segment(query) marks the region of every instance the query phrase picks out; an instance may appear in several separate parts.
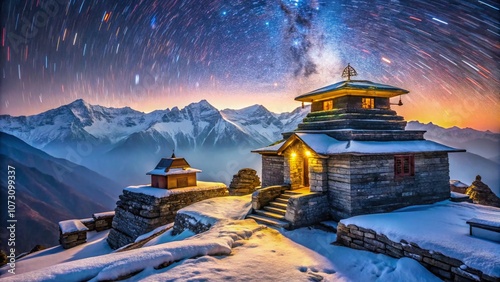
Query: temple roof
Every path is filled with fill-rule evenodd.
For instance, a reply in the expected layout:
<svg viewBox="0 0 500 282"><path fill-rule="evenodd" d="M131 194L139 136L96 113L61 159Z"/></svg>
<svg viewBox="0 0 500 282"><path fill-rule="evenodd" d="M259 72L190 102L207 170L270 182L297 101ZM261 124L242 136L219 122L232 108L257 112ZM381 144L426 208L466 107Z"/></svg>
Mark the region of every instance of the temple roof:
<svg viewBox="0 0 500 282"><path fill-rule="evenodd" d="M294 141L299 140L305 144L312 151L319 155L354 154L377 154L410 153L437 152L463 152L466 150L457 149L450 147L428 140L390 141L358 141L354 140L340 141L325 134L295 133L284 142L275 145L254 150L252 152L264 154L269 153L281 154L287 147L291 145Z"/></svg>
<svg viewBox="0 0 500 282"><path fill-rule="evenodd" d="M183 158L176 158L173 153L171 158L162 158L155 168L151 171L146 174L149 175L161 175L163 176L177 174L193 173L202 172L198 169L191 168L187 161Z"/></svg>
<svg viewBox="0 0 500 282"><path fill-rule="evenodd" d="M380 97L389 98L408 93L410 91L389 85L371 82L367 80L346 80L320 88L318 89L296 97L295 100L305 102L309 102L348 95L361 96Z"/></svg>

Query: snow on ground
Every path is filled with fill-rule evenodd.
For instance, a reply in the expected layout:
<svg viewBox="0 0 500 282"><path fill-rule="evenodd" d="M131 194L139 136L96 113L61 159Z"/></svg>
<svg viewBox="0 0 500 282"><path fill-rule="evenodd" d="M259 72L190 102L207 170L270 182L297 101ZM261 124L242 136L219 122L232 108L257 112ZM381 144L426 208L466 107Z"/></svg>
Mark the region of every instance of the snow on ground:
<svg viewBox="0 0 500 282"><path fill-rule="evenodd" d="M447 256L461 260L468 266L478 269L491 276L500 277L500 244L490 241L470 236L466 221L475 218L500 221L500 209L481 205L466 203L456 203L448 201L444 201L430 205L412 206L388 213L357 216L340 221L346 225L353 224L376 231L377 233L386 235L390 239L399 243L401 239L418 244L422 248L440 252Z"/></svg>
<svg viewBox="0 0 500 282"><path fill-rule="evenodd" d="M223 183L217 182L213 182L197 181L197 186L193 186L181 188L173 189L164 189L152 188L150 184L146 185L130 186L123 189L133 193L138 193L155 197L160 198L166 197L173 194L187 192L208 190L216 188L224 188L227 186Z"/></svg>
<svg viewBox="0 0 500 282"><path fill-rule="evenodd" d="M56 264L78 260L91 257L96 257L110 253L113 251L109 246L106 241L109 231L97 232L93 231L87 233L87 243L66 250L60 245L30 254L16 261L16 275L48 267ZM6 271L7 267L3 267L0 271L0 277L7 277L10 275Z"/></svg>
<svg viewBox="0 0 500 282"><path fill-rule="evenodd" d="M205 256L178 262L164 269L156 270L150 268L125 281L219 281L223 280L248 281L318 281L322 279L326 281L440 281L422 266L412 259L395 259L382 255L331 245L335 238L335 234L315 229L304 228L292 231L285 231L284 236L274 229L266 228L256 231L247 239L239 240L235 242L230 256ZM241 221L234 221L222 227L217 226L208 232L196 236L203 238L209 238L215 235L234 231L235 227L239 227L243 231L240 225ZM245 220L243 226L256 223L250 220ZM218 233L213 231L219 228Z"/></svg>
<svg viewBox="0 0 500 282"><path fill-rule="evenodd" d="M414 260L406 258L396 259L383 255L331 245L337 235L322 230L305 228L291 231L278 231L263 226L250 219L240 220L249 210L250 196L209 199L195 204L182 210L200 220L212 220L216 223L209 231L195 235L188 231L172 237L170 230L148 242L144 247L128 251L111 253L102 246L90 255L90 249L80 246L58 253L59 261L52 260L49 254L37 253L35 258L20 260L18 264L35 262L38 266L35 271L6 277L6 281L79 281L86 280L93 281L122 278L126 281L180 281L195 280L216 281L225 280L248 281L309 281L322 279L326 281L436 281L439 280ZM83 256L71 260L67 257L75 256L80 251L86 251L88 259ZM42 268L42 263L33 260L37 258L46 260Z"/></svg>
<svg viewBox="0 0 500 282"><path fill-rule="evenodd" d="M208 199L186 207L178 211L180 213L185 214L194 218L199 222L206 224L213 224L218 221L226 219L244 219L251 210L251 195L246 195L244 196L237 196L219 197Z"/></svg>

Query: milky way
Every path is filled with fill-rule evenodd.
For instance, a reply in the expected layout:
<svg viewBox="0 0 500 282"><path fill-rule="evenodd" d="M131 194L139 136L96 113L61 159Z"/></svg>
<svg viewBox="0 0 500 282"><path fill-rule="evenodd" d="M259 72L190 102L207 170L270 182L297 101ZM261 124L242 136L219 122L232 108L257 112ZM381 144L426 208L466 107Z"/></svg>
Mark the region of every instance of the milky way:
<svg viewBox="0 0 500 282"><path fill-rule="evenodd" d="M44 0L18 1L2 1L2 58L1 113L31 114L82 98L94 103L111 106L133 105L141 110L152 110L151 103L158 108L167 108L166 101L183 99L191 103L201 97L227 108L232 104L220 102L230 95L248 105L259 102L273 109L290 109L297 105L292 100L296 95L340 80L341 69L348 63L355 67L360 78L393 84L410 90L403 113L410 117L446 124L469 125L500 130L500 120L496 116L500 107L499 56L499 5L492 1L346 1L292 0L259 1L145 0L140 1ZM484 119L476 122L479 112ZM261 101L253 100L255 94Z"/></svg>

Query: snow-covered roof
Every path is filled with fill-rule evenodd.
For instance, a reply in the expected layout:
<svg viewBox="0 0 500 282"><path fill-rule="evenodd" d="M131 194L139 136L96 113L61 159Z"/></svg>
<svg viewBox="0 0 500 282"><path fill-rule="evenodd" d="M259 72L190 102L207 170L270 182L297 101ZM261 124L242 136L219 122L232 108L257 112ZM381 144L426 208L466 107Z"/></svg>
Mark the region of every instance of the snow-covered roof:
<svg viewBox="0 0 500 282"><path fill-rule="evenodd" d="M98 219L108 217L114 216L115 215L115 211L107 211L109 212L94 213L93 216L94 218Z"/></svg>
<svg viewBox="0 0 500 282"><path fill-rule="evenodd" d="M269 146L252 150L252 152L259 153L264 153L269 152L273 153L278 151L285 142L285 140L274 145Z"/></svg>
<svg viewBox="0 0 500 282"><path fill-rule="evenodd" d="M352 91L361 91L365 92L370 91L370 93L381 92L392 93L388 96L395 96L409 93L409 91L404 89L384 84L376 83L366 80L348 80L339 82L326 86L296 97L295 100L300 101L307 101L314 98L319 97L323 97L325 93L332 93Z"/></svg>
<svg viewBox="0 0 500 282"><path fill-rule="evenodd" d="M183 174L194 173L198 173L203 171L198 169L192 168L184 168L186 169L180 168L174 168L170 169L167 171L165 171L165 168L157 168L159 169L155 169L147 173L147 175L158 175L162 176L173 175Z"/></svg>
<svg viewBox="0 0 500 282"><path fill-rule="evenodd" d="M88 231L88 229L84 224L79 221L81 220L67 220L63 221L60 221L59 223L59 227L62 233L64 234L82 231Z"/></svg>
<svg viewBox="0 0 500 282"><path fill-rule="evenodd" d="M428 140L391 141L361 141L355 140L341 141L329 136L325 134L299 133L294 133L290 138L283 142L276 145L258 149L253 151L258 153L269 152L281 153L296 140L299 140L317 154L322 155L351 154L376 154L399 153L411 153L434 152L462 152L463 150L453 148Z"/></svg>

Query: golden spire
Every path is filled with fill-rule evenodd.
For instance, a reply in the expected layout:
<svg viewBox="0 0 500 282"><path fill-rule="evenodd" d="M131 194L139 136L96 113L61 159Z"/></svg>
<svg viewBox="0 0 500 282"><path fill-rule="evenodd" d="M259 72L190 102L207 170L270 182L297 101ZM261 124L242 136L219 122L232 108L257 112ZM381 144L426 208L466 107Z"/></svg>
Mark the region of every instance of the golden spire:
<svg viewBox="0 0 500 282"><path fill-rule="evenodd" d="M356 70L352 67L351 68L350 63L348 63L348 66L343 70L342 77L347 77L347 80L350 81L351 76L357 76L357 74Z"/></svg>

